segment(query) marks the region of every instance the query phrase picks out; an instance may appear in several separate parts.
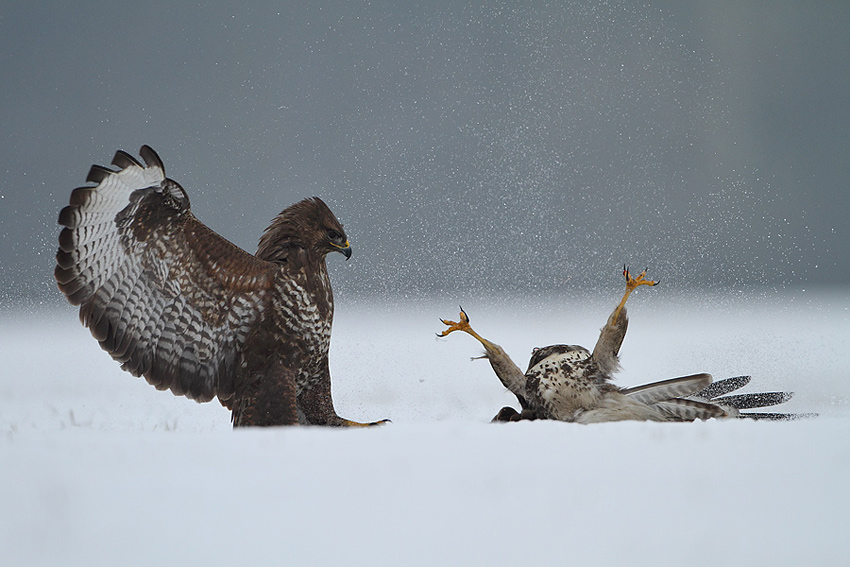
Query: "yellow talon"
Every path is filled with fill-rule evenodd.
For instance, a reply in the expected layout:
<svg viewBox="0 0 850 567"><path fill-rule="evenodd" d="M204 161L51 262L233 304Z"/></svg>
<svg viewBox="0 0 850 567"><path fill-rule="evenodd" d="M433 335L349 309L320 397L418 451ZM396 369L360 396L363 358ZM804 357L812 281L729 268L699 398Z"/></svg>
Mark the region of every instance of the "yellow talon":
<svg viewBox="0 0 850 567"><path fill-rule="evenodd" d="M469 324L469 319L466 313L461 309L459 316L460 320L459 322L443 319L441 319L441 322L450 327L437 335L443 338L452 332L459 330L468 333L472 330Z"/></svg>
<svg viewBox="0 0 850 567"><path fill-rule="evenodd" d="M658 285L661 281L646 280L646 269L641 272L637 277L633 278L631 275L628 267L624 265L623 274L626 280L626 290L620 303L614 311L611 319L612 323L616 323L620 313L624 307L627 300L632 291L642 285L654 286Z"/></svg>
<svg viewBox="0 0 850 567"><path fill-rule="evenodd" d="M469 323L469 319L465 311L461 308L458 322L444 319L441 319L441 322L449 327L436 335L439 337L444 337L455 331L461 331L470 335L480 342L486 349L492 349L501 348L488 340L482 337L472 329Z"/></svg>
<svg viewBox="0 0 850 567"><path fill-rule="evenodd" d="M646 280L646 269L641 272L636 278L632 278L628 267L624 266L623 273L626 280L627 289L630 291L641 285L646 285L653 286L658 285L659 281Z"/></svg>

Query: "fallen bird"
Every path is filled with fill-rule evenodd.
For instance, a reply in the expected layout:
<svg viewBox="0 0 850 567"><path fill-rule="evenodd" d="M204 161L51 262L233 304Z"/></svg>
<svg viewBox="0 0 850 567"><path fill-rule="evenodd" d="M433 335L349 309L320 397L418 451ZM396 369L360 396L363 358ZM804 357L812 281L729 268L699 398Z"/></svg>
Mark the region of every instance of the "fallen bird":
<svg viewBox="0 0 850 567"><path fill-rule="evenodd" d="M484 346L484 354L503 385L518 398L521 411L505 406L492 421L518 421L524 419L550 419L570 422L589 423L626 420L675 421L716 418L743 418L785 420L805 417L800 414L746 412L742 410L774 406L788 401L794 395L789 392L775 392L726 395L749 384L750 376L740 376L714 382L710 374L702 373L656 382L631 388L620 388L612 382L612 376L620 367L618 354L628 326L628 319L625 305L630 293L640 286L655 286L659 282L646 279L646 269L635 278L624 265L623 274L626 280L626 290L622 299L608 319L592 352L581 346L560 344L534 349L527 371L523 373L500 346L480 336L470 325L467 313L461 308L458 322L440 319L448 328L437 335L444 337L455 331L462 331L472 336Z"/></svg>

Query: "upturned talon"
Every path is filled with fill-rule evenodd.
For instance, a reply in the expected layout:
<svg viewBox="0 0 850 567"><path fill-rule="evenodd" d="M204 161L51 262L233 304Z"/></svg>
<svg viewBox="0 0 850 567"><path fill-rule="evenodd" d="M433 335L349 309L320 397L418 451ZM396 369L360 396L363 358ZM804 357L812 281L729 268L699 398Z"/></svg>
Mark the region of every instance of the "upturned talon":
<svg viewBox="0 0 850 567"><path fill-rule="evenodd" d="M441 319L442 323L448 326L448 328L440 333L436 333L438 337L444 337L453 332L458 330L469 333L471 330L469 323L469 318L461 306L459 317L460 321L456 322L451 320Z"/></svg>
<svg viewBox="0 0 850 567"><path fill-rule="evenodd" d="M624 264L623 273L626 280L627 290L633 290L639 286L644 285L655 286L659 284L661 280L655 281L645 279L647 270L645 269L635 278L632 277L628 267Z"/></svg>
<svg viewBox="0 0 850 567"><path fill-rule="evenodd" d="M621 301L612 314L610 321L614 325L618 320L619 316L622 311L631 292L641 285L656 286L660 281L654 281L645 279L646 275L646 269L641 272L636 278L633 278L630 273L629 269L624 263L623 274L626 280L626 290Z"/></svg>
<svg viewBox="0 0 850 567"><path fill-rule="evenodd" d="M444 337L455 331L461 331L466 333L478 340L485 348L489 352L501 348L493 343L482 337L472 329L469 323L469 318L461 306L459 317L460 321L457 322L449 320L441 319L442 323L449 327L441 333L437 333L437 337Z"/></svg>

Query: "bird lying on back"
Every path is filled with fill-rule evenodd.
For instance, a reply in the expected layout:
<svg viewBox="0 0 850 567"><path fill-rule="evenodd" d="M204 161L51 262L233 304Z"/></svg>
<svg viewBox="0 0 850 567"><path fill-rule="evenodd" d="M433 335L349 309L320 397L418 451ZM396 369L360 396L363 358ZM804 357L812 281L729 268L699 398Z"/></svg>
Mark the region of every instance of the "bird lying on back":
<svg viewBox="0 0 850 567"><path fill-rule="evenodd" d="M630 293L640 286L656 286L658 282L646 279L646 270L634 278L624 266L626 289L622 299L608 319L592 352L578 345L554 345L534 349L527 371L523 373L500 346L482 337L470 327L468 315L461 308L459 321L441 320L448 328L437 335L443 337L455 331L462 331L474 337L484 346L484 354L503 385L518 398L521 411L505 406L492 421L517 421L523 419L549 419L572 422L589 423L626 420L683 421L714 418L743 417L758 419L791 419L802 416L780 413L747 413L740 410L776 405L789 400L793 394L785 392L758 393L726 396L730 392L746 386L750 379L749 375L713 382L709 374L702 373L653 383L632 388L621 388L612 383L612 376L619 368L618 354L628 326L628 319L625 305Z"/></svg>

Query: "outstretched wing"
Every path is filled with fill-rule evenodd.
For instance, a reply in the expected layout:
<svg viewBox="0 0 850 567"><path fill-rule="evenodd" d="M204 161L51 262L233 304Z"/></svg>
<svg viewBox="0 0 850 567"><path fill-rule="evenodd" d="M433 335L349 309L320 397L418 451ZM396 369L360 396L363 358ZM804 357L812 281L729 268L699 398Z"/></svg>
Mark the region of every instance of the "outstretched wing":
<svg viewBox="0 0 850 567"><path fill-rule="evenodd" d="M187 195L178 183L166 178L162 161L152 149L145 145L139 150L145 165L121 150L112 159L119 171L93 165L86 180L97 185L73 190L69 205L60 212L59 223L65 227L60 234L55 275L59 288L73 305L80 305L80 319L107 352L134 376L143 375L151 385L200 401L208 401L217 395L223 403L233 395L234 382L246 336L261 320L274 279L274 265L257 259L210 230L192 215Z"/></svg>

